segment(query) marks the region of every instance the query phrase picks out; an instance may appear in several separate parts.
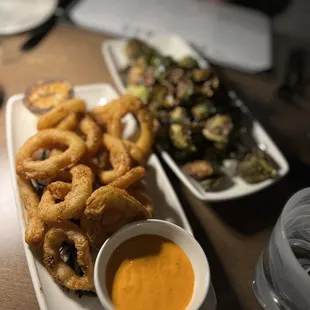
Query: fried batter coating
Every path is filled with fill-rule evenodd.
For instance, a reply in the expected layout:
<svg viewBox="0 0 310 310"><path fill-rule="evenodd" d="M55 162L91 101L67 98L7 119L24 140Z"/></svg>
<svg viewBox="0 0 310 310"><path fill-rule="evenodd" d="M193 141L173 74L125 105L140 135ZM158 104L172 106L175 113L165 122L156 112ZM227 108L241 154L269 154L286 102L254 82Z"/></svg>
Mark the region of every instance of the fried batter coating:
<svg viewBox="0 0 310 310"><path fill-rule="evenodd" d="M69 113L64 119L60 121L56 127L56 128L64 130L75 131L77 128L79 124L79 117L77 113Z"/></svg>
<svg viewBox="0 0 310 310"><path fill-rule="evenodd" d="M41 200L39 204L39 214L40 218L46 222L60 222L74 218L79 216L83 211L85 207L86 200L88 199L92 192L93 175L91 169L88 167L83 165L79 165L74 167L70 170L72 177L71 191L65 195L64 199L65 200L55 204L55 199L52 193L47 188L43 194ZM57 193L55 196L61 197L61 193ZM54 185L50 185L53 190Z"/></svg>
<svg viewBox="0 0 310 310"><path fill-rule="evenodd" d="M131 170L124 175L116 179L116 180L109 184L109 186L117 187L118 188L122 189L126 189L131 185L137 182L143 178L145 174L145 170L143 167L139 166L132 168Z"/></svg>
<svg viewBox="0 0 310 310"><path fill-rule="evenodd" d="M39 119L37 125L37 129L40 130L51 128L55 127L58 124L71 113L85 113L86 111L86 105L84 100L79 99L75 98L76 99L71 99L57 106L48 112L42 115Z"/></svg>
<svg viewBox="0 0 310 310"><path fill-rule="evenodd" d="M94 156L98 151L102 145L102 133L100 129L93 119L89 116L87 114L82 120L80 124L80 129L82 133L86 136L86 143L87 151L86 155L89 157Z"/></svg>
<svg viewBox="0 0 310 310"><path fill-rule="evenodd" d="M90 196L86 203L85 216L81 218L81 227L86 233L91 243L95 248L99 248L109 236L125 225L132 222L145 219L150 218L150 213L145 209L141 203L127 193L125 190L113 187L108 185L109 186L102 186Z"/></svg>
<svg viewBox="0 0 310 310"><path fill-rule="evenodd" d="M115 180L119 177L122 176L130 170L131 166L131 160L128 151L123 142L123 141L108 134L104 134L103 138L103 142L106 147L110 152L110 160L113 170L109 170L100 172L99 177L103 184L108 184Z"/></svg>
<svg viewBox="0 0 310 310"><path fill-rule="evenodd" d="M43 248L43 261L44 265L55 281L67 288L73 290L91 290L93 287L93 264L89 250L89 244L87 238L79 227L72 223L66 222L68 223L57 224L48 231L45 236ZM59 250L63 242L70 242L74 243L77 251L77 262L84 274L83 276L80 276L61 259Z"/></svg>
<svg viewBox="0 0 310 310"><path fill-rule="evenodd" d="M70 183L65 182L61 181L55 181L55 182L48 184L47 188L50 193L53 197L53 198L57 200L64 200L65 196L70 192L72 187Z"/></svg>
<svg viewBox="0 0 310 310"><path fill-rule="evenodd" d="M104 106L96 108L91 112L96 121L102 126L104 126L109 134L115 137L122 138L123 128L121 120L127 113L133 113L138 119L140 126L140 134L136 142L125 141L131 157L140 164L143 164L146 160L151 150L154 140L153 118L147 108L139 98L131 95L125 95L111 102Z"/></svg>
<svg viewBox="0 0 310 310"><path fill-rule="evenodd" d="M86 146L83 140L75 133L58 129L47 129L39 132L27 140L19 150L16 156L16 169L17 173L29 179L47 179L56 177L58 171L69 167L78 162L86 151ZM58 146L60 144L69 147L62 153L41 161L34 161L31 157L33 153L39 149L51 149Z"/></svg>
<svg viewBox="0 0 310 310"><path fill-rule="evenodd" d="M19 188L20 196L24 206L27 211L27 217L28 221L26 225L25 235L25 239L26 243L31 244L39 244L43 241L45 225L38 215L39 198L34 189L30 181L22 177L18 176L17 180Z"/></svg>

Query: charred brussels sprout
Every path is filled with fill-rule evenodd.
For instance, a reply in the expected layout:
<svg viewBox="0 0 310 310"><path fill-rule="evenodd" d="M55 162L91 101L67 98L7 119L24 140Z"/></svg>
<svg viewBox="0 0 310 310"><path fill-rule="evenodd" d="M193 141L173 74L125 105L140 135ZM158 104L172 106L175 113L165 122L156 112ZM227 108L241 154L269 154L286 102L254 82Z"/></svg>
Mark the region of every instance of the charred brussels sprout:
<svg viewBox="0 0 310 310"><path fill-rule="evenodd" d="M127 87L126 92L128 94L136 96L140 98L145 104L148 102L149 94L149 90L146 86L140 85L131 85Z"/></svg>
<svg viewBox="0 0 310 310"><path fill-rule="evenodd" d="M262 155L252 153L248 153L245 157L239 164L237 169L237 173L246 183L253 184L258 183L266 180L270 178L274 178L277 174L277 168L266 158Z"/></svg>
<svg viewBox="0 0 310 310"><path fill-rule="evenodd" d="M185 75L185 71L183 69L179 68L173 68L169 70L167 78L168 81L173 84L176 85L183 79L184 79Z"/></svg>
<svg viewBox="0 0 310 310"><path fill-rule="evenodd" d="M217 114L206 121L203 131L203 135L210 141L221 143L227 143L229 139L229 137L233 129L233 124L231 118L227 115L223 115Z"/></svg>
<svg viewBox="0 0 310 310"><path fill-rule="evenodd" d="M200 89L201 92L209 98L213 96L215 92L219 87L219 79L215 76L209 80L203 83L203 84Z"/></svg>
<svg viewBox="0 0 310 310"><path fill-rule="evenodd" d="M184 126L180 124L172 124L169 130L169 134L170 140L174 147L180 150L186 151L189 152L196 152L197 148L194 143L191 134L190 130Z"/></svg>
<svg viewBox="0 0 310 310"><path fill-rule="evenodd" d="M145 62L148 63L153 55L156 54L156 51L143 42L137 39L132 39L127 42L127 44L125 48L125 53L130 60L144 59Z"/></svg>
<svg viewBox="0 0 310 310"><path fill-rule="evenodd" d="M176 107L169 113L170 117L170 119L172 122L181 123L189 123L190 121L188 114L186 109L182 107Z"/></svg>
<svg viewBox="0 0 310 310"><path fill-rule="evenodd" d="M192 71L192 80L196 83L200 83L205 81L209 79L212 73L211 70L207 69L201 69L197 68Z"/></svg>
<svg viewBox="0 0 310 310"><path fill-rule="evenodd" d="M179 82L176 89L176 96L181 100L188 100L194 93L194 85L192 81L190 80L183 80Z"/></svg>
<svg viewBox="0 0 310 310"><path fill-rule="evenodd" d="M190 56L185 56L185 57L181 59L178 63L178 64L181 68L188 69L193 69L198 67L198 63L195 58L194 58Z"/></svg>
<svg viewBox="0 0 310 310"><path fill-rule="evenodd" d="M211 115L215 113L215 108L213 104L209 101L206 102L202 103L201 103L194 106L191 110L193 117L196 121L200 121L205 120Z"/></svg>
<svg viewBox="0 0 310 310"><path fill-rule="evenodd" d="M213 174L214 170L212 165L209 161L205 160L198 160L196 161L190 162L183 166L183 170L190 176L199 181L203 180L210 177Z"/></svg>

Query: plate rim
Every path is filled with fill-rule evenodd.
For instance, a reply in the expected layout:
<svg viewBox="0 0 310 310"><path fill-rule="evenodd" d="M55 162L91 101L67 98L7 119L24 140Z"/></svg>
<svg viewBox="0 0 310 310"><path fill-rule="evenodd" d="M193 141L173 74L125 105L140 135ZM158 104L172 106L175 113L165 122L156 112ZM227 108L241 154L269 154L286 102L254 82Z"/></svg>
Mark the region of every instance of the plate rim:
<svg viewBox="0 0 310 310"><path fill-rule="evenodd" d="M26 32L39 26L45 22L51 17L53 16L57 8L57 0L49 0L50 2L50 6L49 10L46 11L44 15L43 13L40 19L39 17L36 21L37 22L26 23L26 26L18 27L16 27L10 30L11 29L7 30L6 31L0 28L0 35L12 35L21 33ZM47 0L43 0L45 1Z"/></svg>
<svg viewBox="0 0 310 310"><path fill-rule="evenodd" d="M25 227L25 212L19 196L19 190L17 184L17 176L15 172L15 157L13 145L13 106L16 101L23 100L25 94L21 93L10 96L7 101L5 116L5 127L6 133L7 151L12 185L14 193L15 209L18 217L19 227L27 263L33 286L40 310L48 310L48 307L44 292L41 289L41 283L38 270L36 266L36 260L31 250L31 247L25 241L24 235ZM178 204L180 209L178 213L184 225L183 229L193 235L193 231L190 223L186 215L180 200L177 195L157 155L153 153L155 158L157 167L161 170L166 180L170 185L169 195L172 195L175 200ZM102 89L106 88L114 91L117 96L120 96L113 86L107 83L93 83L89 84L75 85L73 89L86 89L97 88Z"/></svg>
<svg viewBox="0 0 310 310"><path fill-rule="evenodd" d="M282 174L276 179L270 180L266 180L264 185L253 189L247 192L239 193L233 196L223 197L210 197L209 193L207 192L202 193L190 180L182 171L177 165L175 161L168 152L158 147L161 156L173 172L195 197L203 201L216 202L234 200L254 194L266 188L271 186L287 175L290 169L287 160L276 144L265 129L255 117L254 119L254 124L262 130L278 154L282 162ZM111 47L117 42L124 42L128 39L121 38L123 39L107 39L102 42L101 49L103 55L109 71L116 86L121 94L126 93L126 88L118 72L117 66L113 58L113 53ZM208 62L204 59L183 39L177 35L155 35L144 40L146 41L151 38L158 38L174 40L179 40L190 49L191 49L193 53L197 55L199 62L208 65Z"/></svg>

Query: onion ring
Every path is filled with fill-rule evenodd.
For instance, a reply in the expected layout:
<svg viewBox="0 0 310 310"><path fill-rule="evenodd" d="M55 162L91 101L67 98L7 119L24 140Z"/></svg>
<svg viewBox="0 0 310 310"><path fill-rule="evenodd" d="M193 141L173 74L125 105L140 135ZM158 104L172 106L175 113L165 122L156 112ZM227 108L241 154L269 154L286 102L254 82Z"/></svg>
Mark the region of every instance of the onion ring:
<svg viewBox="0 0 310 310"><path fill-rule="evenodd" d="M86 111L86 105L84 100L78 99L71 99L57 106L50 111L42 115L39 119L37 125L37 129L40 130L46 129L54 127L72 112L77 113L85 113Z"/></svg>
<svg viewBox="0 0 310 310"><path fill-rule="evenodd" d="M111 135L120 138L122 137L123 128L120 121L122 117L123 117L128 113L133 113L139 110L144 107L143 103L138 97L130 95L124 95L115 100L114 100L103 106L95 108L91 112L91 114L94 118L97 123L102 126L107 127L107 132Z"/></svg>
<svg viewBox="0 0 310 310"><path fill-rule="evenodd" d="M123 127L121 121L122 118L128 113L133 113L137 117L140 127L140 134L136 142L125 141L125 142L131 157L140 164L143 164L147 158L151 150L154 140L154 136L153 119L150 112L139 98L131 95L125 95L111 102L104 106L95 108L91 113L99 125L105 126L109 134L115 137L122 138Z"/></svg>
<svg viewBox="0 0 310 310"><path fill-rule="evenodd" d="M65 223L61 224L57 224L48 231L45 236L43 248L43 263L46 268L55 281L67 288L73 290L91 290L93 287L93 264L89 250L89 244L87 238L78 226L72 223ZM64 241L74 242L77 252L77 262L84 274L83 276L80 276L64 262L61 258L59 250Z"/></svg>
<svg viewBox="0 0 310 310"><path fill-rule="evenodd" d="M17 173L22 175L27 178L40 179L47 179L56 177L58 171L69 167L78 162L86 150L85 142L76 134L72 132L55 129L46 129L29 138L19 150L16 156L16 169ZM62 153L47 159L40 161L33 161L31 157L34 152L41 148L50 149L60 144L68 146L68 148Z"/></svg>
<svg viewBox="0 0 310 310"><path fill-rule="evenodd" d="M128 152L123 142L119 139L107 134L104 134L103 139L104 144L110 152L110 160L113 170L104 171L100 172L99 177L103 184L108 184L129 171L131 167L131 160Z"/></svg>
<svg viewBox="0 0 310 310"><path fill-rule="evenodd" d="M77 113L69 113L64 119L60 121L56 127L56 128L64 130L75 131L79 124L79 118Z"/></svg>
<svg viewBox="0 0 310 310"><path fill-rule="evenodd" d="M80 124L80 129L82 133L86 136L86 140L87 154L88 158L94 156L98 151L102 144L102 134L100 129L93 119L89 116L87 114L82 120Z"/></svg>
<svg viewBox="0 0 310 310"><path fill-rule="evenodd" d="M124 175L116 179L116 180L109 184L109 186L117 187L118 188L122 189L126 189L133 184L137 182L143 178L145 174L145 170L143 167L139 166L132 168L131 170Z"/></svg>
<svg viewBox="0 0 310 310"><path fill-rule="evenodd" d="M28 222L26 225L25 235L25 239L26 243L31 244L39 244L43 239L45 226L43 221L39 218L38 213L39 198L29 180L27 180L21 177L18 177L17 180L19 188L20 196L25 208L27 211L27 216Z"/></svg>
<svg viewBox="0 0 310 310"><path fill-rule="evenodd" d="M48 190L55 200L64 200L66 195L70 192L72 187L70 183L65 182L61 181L55 181L55 182L48 184L47 187Z"/></svg>
<svg viewBox="0 0 310 310"><path fill-rule="evenodd" d="M108 185L101 187L90 196L86 203L86 207L84 212L85 216L81 218L81 226L89 239L92 246L96 248L99 248L109 236L125 225L134 221L150 218L150 213L145 209L141 203L127 193L125 190L113 187Z"/></svg>
<svg viewBox="0 0 310 310"><path fill-rule="evenodd" d="M82 165L74 166L70 171L72 178L71 191L64 197L64 201L55 204L55 198L51 193L48 188L43 194L41 200L39 204L39 214L40 218L46 222L60 222L74 218L79 217L84 210L86 201L90 196L92 192L93 175L91 170L89 167ZM51 185L50 188L55 188L57 185Z"/></svg>

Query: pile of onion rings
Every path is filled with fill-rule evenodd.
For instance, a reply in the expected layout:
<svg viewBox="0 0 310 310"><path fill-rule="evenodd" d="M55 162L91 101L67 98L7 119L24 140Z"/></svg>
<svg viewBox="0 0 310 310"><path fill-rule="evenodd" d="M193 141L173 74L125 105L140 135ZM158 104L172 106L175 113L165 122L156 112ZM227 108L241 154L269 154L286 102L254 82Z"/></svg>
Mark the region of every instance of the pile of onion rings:
<svg viewBox="0 0 310 310"><path fill-rule="evenodd" d="M124 96L92 111L87 111L85 101L71 96L66 97L56 92L55 86L43 103L47 106L54 107L40 112L37 125L38 132L21 146L16 155L16 170L20 195L27 214L25 237L27 243L42 249L43 264L57 283L71 290L86 291L93 289L93 256L109 236L128 223L153 217L154 204L147 194L143 181L145 173L145 164L151 152L154 138L153 121L148 111L139 98L132 96ZM124 140L122 120L129 113L134 114L139 125L139 130L135 140ZM76 249L76 268L70 265L62 255L63 247L69 244ZM41 83L45 88L39 90L40 84L35 84L37 96L31 96L32 104L36 105L35 99L42 100L48 84Z"/></svg>

